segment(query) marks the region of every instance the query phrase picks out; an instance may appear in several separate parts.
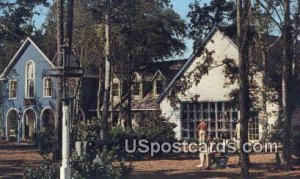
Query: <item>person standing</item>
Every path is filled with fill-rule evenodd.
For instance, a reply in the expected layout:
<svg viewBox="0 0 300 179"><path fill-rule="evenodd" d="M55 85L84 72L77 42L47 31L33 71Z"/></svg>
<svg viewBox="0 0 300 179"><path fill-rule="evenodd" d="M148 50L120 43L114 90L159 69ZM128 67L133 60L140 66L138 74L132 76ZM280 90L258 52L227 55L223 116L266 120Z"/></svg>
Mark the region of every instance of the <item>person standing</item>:
<svg viewBox="0 0 300 179"><path fill-rule="evenodd" d="M207 127L208 129L207 124L204 120L205 119L201 119L201 121L199 125L198 124L199 138L199 142L205 142L207 129Z"/></svg>
<svg viewBox="0 0 300 179"><path fill-rule="evenodd" d="M240 128L241 128L240 124L240 120L237 121L235 132L236 140L238 143L240 139Z"/></svg>
<svg viewBox="0 0 300 179"><path fill-rule="evenodd" d="M240 149L241 151L240 146L240 131L241 127L240 124L240 120L238 120L236 126L235 132L236 140L236 144L238 153L240 153ZM238 166L240 166L241 160L241 155L239 155Z"/></svg>

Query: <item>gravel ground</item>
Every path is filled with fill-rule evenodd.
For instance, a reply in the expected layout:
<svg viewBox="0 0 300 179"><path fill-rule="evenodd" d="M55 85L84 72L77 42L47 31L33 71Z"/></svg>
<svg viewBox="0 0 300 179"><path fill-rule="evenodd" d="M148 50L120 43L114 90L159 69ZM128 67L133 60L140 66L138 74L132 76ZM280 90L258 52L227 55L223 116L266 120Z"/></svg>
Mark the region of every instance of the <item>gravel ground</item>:
<svg viewBox="0 0 300 179"><path fill-rule="evenodd" d="M127 179L180 179L219 178L240 178L240 169L236 165L238 159L236 155L229 158L229 166L227 169L207 170L202 170L196 167L199 161L195 158L189 159L185 159L185 157L180 157L184 159L164 159L156 160L136 161L132 161L133 170L131 174L125 177ZM24 169L27 167L37 165L42 159L35 149L34 149L29 145L24 143L21 147L16 147L16 142L10 142L0 141L0 178L22 178ZM292 171L274 170L274 154L261 154L259 155L251 155L250 159L252 163L251 174L253 178L300 178L300 166L299 161L293 160L299 164L295 164Z"/></svg>

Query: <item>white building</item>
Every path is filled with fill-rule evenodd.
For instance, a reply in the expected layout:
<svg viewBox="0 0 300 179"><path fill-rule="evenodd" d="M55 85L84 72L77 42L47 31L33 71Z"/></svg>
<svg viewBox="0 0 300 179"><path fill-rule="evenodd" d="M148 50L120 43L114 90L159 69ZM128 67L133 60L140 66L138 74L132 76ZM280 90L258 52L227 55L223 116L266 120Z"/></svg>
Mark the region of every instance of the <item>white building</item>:
<svg viewBox="0 0 300 179"><path fill-rule="evenodd" d="M203 42L198 51L192 55L173 79L167 86L163 93L158 100L162 115L178 126L175 128L176 136L178 139L198 137L197 124L199 123L199 119L205 119L208 123L208 132L215 137L219 137L222 135L232 138L234 137L235 126L239 117L239 112L236 105L230 103L229 93L238 88L237 84L230 85L225 87L224 85L227 80L224 74L224 65L221 64L224 59L234 59L237 64L238 56L238 49L235 42L218 29L214 29ZM181 79L190 75L189 80L194 82L193 71L198 64L203 62L204 59L207 58L207 53L201 51L206 48L208 52L213 52L212 56L214 60L208 73L209 74L203 76L197 85L194 83L190 88L185 91L185 95L180 93L175 93L180 102L176 103L177 108L172 107L170 99L168 98L172 92L172 90ZM249 123L249 140L259 140L262 132L262 124L261 124L258 116L262 116L258 112L254 112ZM267 103L268 121L268 126L272 127L277 119L278 106L273 103ZM300 110L297 108L294 114L293 125L293 130L300 129L299 122L300 114ZM258 74L257 79L258 84L262 84Z"/></svg>

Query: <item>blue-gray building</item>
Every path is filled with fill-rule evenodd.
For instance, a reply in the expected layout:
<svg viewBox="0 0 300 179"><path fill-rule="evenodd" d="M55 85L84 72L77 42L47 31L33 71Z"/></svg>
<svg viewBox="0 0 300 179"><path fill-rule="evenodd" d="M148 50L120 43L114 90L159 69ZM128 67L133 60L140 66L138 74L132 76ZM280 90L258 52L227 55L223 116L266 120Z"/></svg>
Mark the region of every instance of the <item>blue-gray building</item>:
<svg viewBox="0 0 300 179"><path fill-rule="evenodd" d="M31 39L28 37L0 76L2 83L2 119L3 133L7 139L11 136L16 134L17 129L22 129L22 139L29 139L35 131L38 131L45 127L54 127L54 114L56 94L55 89L56 80L46 75L47 70L55 67L51 60L47 57ZM91 102L94 98L91 96L84 100L86 102L91 105L83 105L86 109L80 109L81 118L85 121L85 114L84 110L88 111L95 102ZM18 122L19 116L21 116L20 122ZM88 80L84 80L85 82L89 82ZM21 113L23 115L17 115Z"/></svg>

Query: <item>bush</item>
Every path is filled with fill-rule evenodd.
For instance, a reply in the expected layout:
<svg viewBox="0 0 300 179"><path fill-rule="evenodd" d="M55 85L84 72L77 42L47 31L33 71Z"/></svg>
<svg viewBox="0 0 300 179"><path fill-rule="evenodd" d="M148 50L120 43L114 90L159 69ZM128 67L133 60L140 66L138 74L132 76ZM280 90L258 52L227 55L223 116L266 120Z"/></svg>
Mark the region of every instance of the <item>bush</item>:
<svg viewBox="0 0 300 179"><path fill-rule="evenodd" d="M125 140L132 141L135 139L137 139L137 137L134 131L129 128L126 128L125 130L119 126L117 127L115 127L111 130L109 135L110 143L109 147L114 150L119 160L121 160L125 157L129 155L126 151L125 148ZM131 141L128 145L128 147L131 148L133 147Z"/></svg>
<svg viewBox="0 0 300 179"><path fill-rule="evenodd" d="M80 124L75 131L77 131L77 140L82 141L99 141L100 139L100 134L99 136L101 129L101 120L94 118L96 119L88 120L89 121L85 124Z"/></svg>
<svg viewBox="0 0 300 179"><path fill-rule="evenodd" d="M110 153L108 150L104 148L102 152L98 151L96 156L92 154L86 153L81 156L76 156L72 157L71 161L71 165L73 170L73 178L75 179L88 178L102 178L109 179L120 178L122 171L121 164L118 166L114 166L113 164L116 159L116 158L111 150Z"/></svg>
<svg viewBox="0 0 300 179"><path fill-rule="evenodd" d="M47 158L44 158L40 166L36 167L26 168L24 172L24 178L27 179L55 179L59 178L59 166L52 163L52 161Z"/></svg>
<svg viewBox="0 0 300 179"><path fill-rule="evenodd" d="M53 143L53 131L50 129L49 129L46 128L41 131L32 135L32 140L34 144L34 146L38 148L41 155L47 155L52 151Z"/></svg>
<svg viewBox="0 0 300 179"><path fill-rule="evenodd" d="M177 126L173 123L168 122L165 118L161 117L157 117L159 118L148 119L142 120L138 122L138 126L136 130L137 137L140 139L145 139L149 141L150 142L156 142L160 143L167 142L176 142L174 128Z"/></svg>
<svg viewBox="0 0 300 179"><path fill-rule="evenodd" d="M128 148L131 149L133 148L133 140L139 140L144 139L148 141L150 146L150 142L156 142L160 144L167 142L171 143L176 141L174 129L176 125L167 121L166 119L161 117L157 118L149 119L144 119L137 122L137 126L135 130L131 130L129 127L124 130L120 127L116 127L111 131L111 135L110 140L113 141L113 145L116 149L117 155L120 157L133 157L137 159L140 159L144 157L150 155L148 154L141 153L137 150L134 154L130 154L125 151L125 140L128 139ZM155 156L160 156L164 155L163 153L159 153Z"/></svg>

